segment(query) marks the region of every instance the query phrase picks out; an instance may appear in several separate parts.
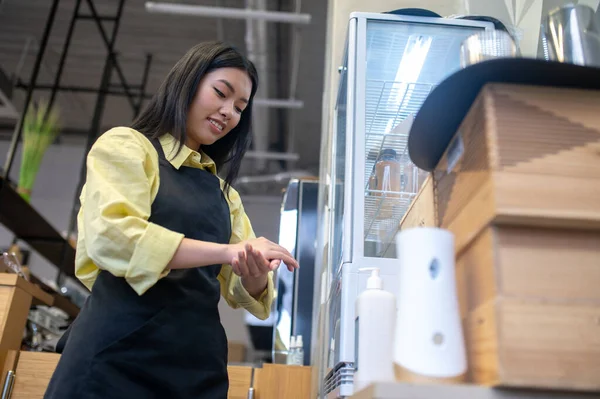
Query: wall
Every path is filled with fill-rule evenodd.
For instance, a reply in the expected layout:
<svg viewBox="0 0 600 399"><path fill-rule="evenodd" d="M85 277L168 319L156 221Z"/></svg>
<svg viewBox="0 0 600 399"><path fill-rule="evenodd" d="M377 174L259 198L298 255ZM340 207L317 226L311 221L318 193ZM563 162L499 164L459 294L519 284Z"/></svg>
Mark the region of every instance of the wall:
<svg viewBox="0 0 600 399"><path fill-rule="evenodd" d="M82 140L72 140L50 147L44 159L33 190L32 199L32 204L58 231L62 232L67 230L83 156L84 144ZM252 221L257 236L264 236L271 240L277 240L278 236L280 197L250 197L243 199L246 211ZM232 310L222 301L219 307L223 324L230 340L249 344L249 338L244 322L244 314L242 310ZM35 275L45 280L53 281L57 274L57 269L34 251L29 266ZM0 225L0 247L6 247L12 242L13 234ZM0 160L3 165L9 146L9 141L0 141ZM12 180L17 181L21 154L17 155L11 176Z"/></svg>

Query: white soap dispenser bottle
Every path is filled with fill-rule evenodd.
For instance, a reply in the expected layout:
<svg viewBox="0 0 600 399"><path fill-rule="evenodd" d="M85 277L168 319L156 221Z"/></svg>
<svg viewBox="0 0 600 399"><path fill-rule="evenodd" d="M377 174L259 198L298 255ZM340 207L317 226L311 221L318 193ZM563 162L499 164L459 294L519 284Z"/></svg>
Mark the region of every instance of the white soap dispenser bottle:
<svg viewBox="0 0 600 399"><path fill-rule="evenodd" d="M366 289L357 298L356 303L355 338L356 342L355 359L354 392L358 392L374 382L391 382L395 380L393 359L394 337L394 330L396 315L396 297L391 293L384 290L379 268L366 268L359 271L371 271L371 275L368 279Z"/></svg>
<svg viewBox="0 0 600 399"><path fill-rule="evenodd" d="M293 364L302 366L303 364L304 366L304 353L303 346L304 346L303 342L302 335L298 335L296 338L296 349L294 355L294 360Z"/></svg>
<svg viewBox="0 0 600 399"><path fill-rule="evenodd" d="M296 344L296 340L295 336L291 336L290 339L290 343L286 359L286 364L289 365L293 365L295 360Z"/></svg>

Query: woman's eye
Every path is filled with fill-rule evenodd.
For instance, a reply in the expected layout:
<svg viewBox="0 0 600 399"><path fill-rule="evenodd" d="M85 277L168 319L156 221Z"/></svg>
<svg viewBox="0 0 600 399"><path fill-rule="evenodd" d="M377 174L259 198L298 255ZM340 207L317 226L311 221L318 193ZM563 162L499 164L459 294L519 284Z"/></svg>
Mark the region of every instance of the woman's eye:
<svg viewBox="0 0 600 399"><path fill-rule="evenodd" d="M225 97L224 93L219 90L216 88L214 88L215 91L219 97L224 98L225 98Z"/></svg>
<svg viewBox="0 0 600 399"><path fill-rule="evenodd" d="M237 107L235 107L236 110L240 115L243 111L241 108Z"/></svg>

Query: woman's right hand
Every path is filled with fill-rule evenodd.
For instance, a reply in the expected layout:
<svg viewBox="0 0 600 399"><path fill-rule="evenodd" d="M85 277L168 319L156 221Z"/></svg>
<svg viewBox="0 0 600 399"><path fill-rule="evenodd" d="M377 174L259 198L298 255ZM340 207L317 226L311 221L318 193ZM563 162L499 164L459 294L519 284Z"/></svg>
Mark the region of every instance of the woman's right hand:
<svg viewBox="0 0 600 399"><path fill-rule="evenodd" d="M231 249L230 254L231 263L234 258L238 258L240 252L246 252L247 243L252 248L260 252L268 261L279 260L283 261L291 272L298 267L298 263L290 253L290 252L283 247L263 237L246 240L236 244L230 244ZM245 255L251 255L250 253Z"/></svg>

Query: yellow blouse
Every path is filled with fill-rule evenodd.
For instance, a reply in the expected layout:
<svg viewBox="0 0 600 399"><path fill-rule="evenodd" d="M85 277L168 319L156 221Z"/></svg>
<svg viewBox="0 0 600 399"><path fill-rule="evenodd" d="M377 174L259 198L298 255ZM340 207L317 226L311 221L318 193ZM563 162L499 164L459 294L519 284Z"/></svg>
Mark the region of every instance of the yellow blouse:
<svg viewBox="0 0 600 399"><path fill-rule="evenodd" d="M98 138L87 156L87 178L80 197L81 207L78 216L78 238L75 265L75 275L91 290L100 270L106 270L118 277L123 277L140 296L169 272L166 267L183 239L183 235L148 221L152 204L157 194L160 183L158 153L150 141L138 131L125 127L118 127L110 130ZM243 286L239 277L233 273L230 265L223 265L218 277L222 296L232 308L243 307L260 319L268 318L273 297L273 286L272 273L269 274L267 288L256 301ZM206 154L194 151L186 146L177 154L178 142L168 133L159 140L167 158L177 170L182 166L200 168L216 174L216 165ZM255 236L252 227L244 209L239 194L231 187L228 200L230 211L232 233L229 243L237 243ZM224 183L220 178L222 188Z"/></svg>

